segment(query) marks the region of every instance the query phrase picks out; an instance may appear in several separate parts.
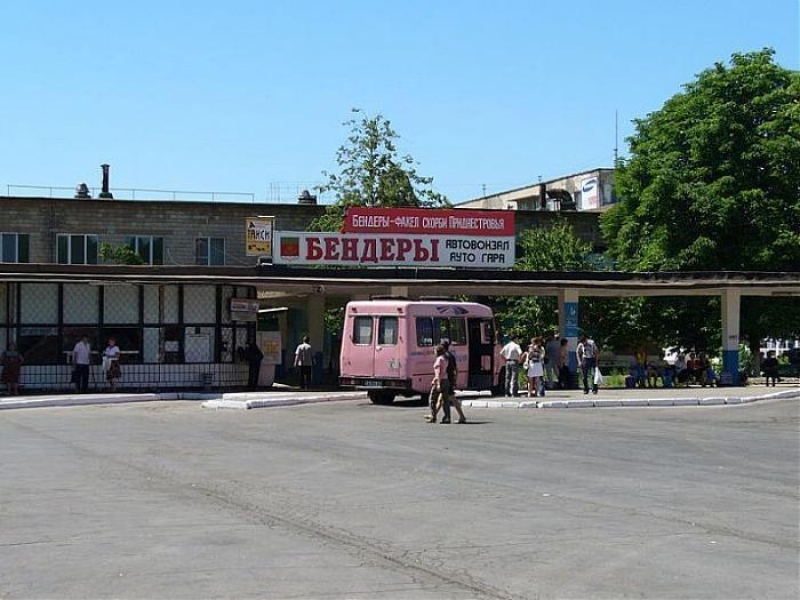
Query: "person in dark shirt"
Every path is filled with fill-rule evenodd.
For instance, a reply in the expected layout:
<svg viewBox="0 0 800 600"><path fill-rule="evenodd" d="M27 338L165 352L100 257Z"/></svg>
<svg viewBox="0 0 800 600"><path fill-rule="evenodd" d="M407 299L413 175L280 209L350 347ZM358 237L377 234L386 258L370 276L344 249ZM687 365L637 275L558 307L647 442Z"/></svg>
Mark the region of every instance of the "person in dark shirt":
<svg viewBox="0 0 800 600"><path fill-rule="evenodd" d="M244 353L248 366L248 389L256 389L258 384L261 362L263 358L263 353L256 343L252 341L248 343Z"/></svg>
<svg viewBox="0 0 800 600"><path fill-rule="evenodd" d="M773 349L767 352L767 356L761 364L761 368L764 374L766 387L770 385L770 378L772 381L772 386L775 387L779 378L778 367L779 364Z"/></svg>

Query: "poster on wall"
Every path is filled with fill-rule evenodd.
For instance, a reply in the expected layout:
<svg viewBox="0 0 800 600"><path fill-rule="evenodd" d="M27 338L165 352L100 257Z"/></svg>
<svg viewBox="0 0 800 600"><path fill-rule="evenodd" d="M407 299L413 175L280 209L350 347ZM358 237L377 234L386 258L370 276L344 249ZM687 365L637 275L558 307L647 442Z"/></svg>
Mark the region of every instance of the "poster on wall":
<svg viewBox="0 0 800 600"><path fill-rule="evenodd" d="M444 267L505 269L513 267L515 260L515 228L513 212L503 211L351 208L347 211L342 233L275 231L275 264L308 265L331 265L369 267Z"/></svg>
<svg viewBox="0 0 800 600"><path fill-rule="evenodd" d="M272 256L272 235L274 218L267 216L246 218L246 256Z"/></svg>
<svg viewBox="0 0 800 600"><path fill-rule="evenodd" d="M597 177L591 177L583 180L581 186L582 209L596 209L600 208L599 181Z"/></svg>

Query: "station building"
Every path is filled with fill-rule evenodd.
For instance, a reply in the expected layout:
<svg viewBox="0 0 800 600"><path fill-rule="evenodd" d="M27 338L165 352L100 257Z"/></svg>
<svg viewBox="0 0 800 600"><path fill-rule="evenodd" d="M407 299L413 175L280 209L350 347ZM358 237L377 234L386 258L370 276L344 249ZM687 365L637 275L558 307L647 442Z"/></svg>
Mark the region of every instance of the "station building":
<svg viewBox="0 0 800 600"><path fill-rule="evenodd" d="M246 226L249 218L271 216L275 231L302 231L325 209L304 196L296 203L275 203L115 199L107 191L98 198L82 197L0 196L0 349L13 339L26 358L22 384L28 390L70 387L70 356L75 343L86 333L95 352L101 352L109 336L115 337L122 351L123 387L142 389L191 387L212 381L215 387L237 387L247 384L246 368L236 353L263 328L281 332L281 353L276 376L292 366L287 354L307 333L323 356L324 368L336 359L331 340L325 336L323 316L326 307L342 306L351 298L364 298L364 288L356 283L333 290L334 286L306 285L284 269L286 285L277 286L264 280L264 268L246 249ZM581 238L601 244L596 215L575 215L574 225ZM115 264L103 251L128 247L144 261L142 266ZM516 221L518 231L554 218L556 213L522 212ZM103 382L98 360L93 376L98 386Z"/></svg>

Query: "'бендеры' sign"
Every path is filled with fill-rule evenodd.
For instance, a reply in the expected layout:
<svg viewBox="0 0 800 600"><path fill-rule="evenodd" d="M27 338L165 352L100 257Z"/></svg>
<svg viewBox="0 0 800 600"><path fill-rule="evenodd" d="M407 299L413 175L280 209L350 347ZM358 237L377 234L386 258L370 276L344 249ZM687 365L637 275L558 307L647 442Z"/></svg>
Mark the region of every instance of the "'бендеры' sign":
<svg viewBox="0 0 800 600"><path fill-rule="evenodd" d="M439 209L386 209L350 208L347 213L342 233L322 232L297 232L275 231L273 263L278 264L311 265L490 268L496 269L511 268L515 261L515 233L513 212Z"/></svg>

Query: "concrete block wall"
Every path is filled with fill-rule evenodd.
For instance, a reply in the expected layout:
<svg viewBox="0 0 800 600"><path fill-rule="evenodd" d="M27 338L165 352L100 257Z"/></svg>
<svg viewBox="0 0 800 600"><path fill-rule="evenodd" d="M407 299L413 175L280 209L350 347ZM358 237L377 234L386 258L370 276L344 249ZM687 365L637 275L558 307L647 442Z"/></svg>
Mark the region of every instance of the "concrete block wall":
<svg viewBox="0 0 800 600"><path fill-rule="evenodd" d="M0 223L0 231L30 234L30 263L56 263L56 238L58 234L76 234L97 235L100 243L108 242L115 246L126 242L130 236L152 236L165 238L164 263L168 265L195 265L195 239L199 237L221 237L226 239L226 266L253 265L256 258L246 256L245 247L246 218L257 216L275 216L275 229L304 231L309 221L324 212L324 207L312 205L204 202L77 199L0 197L0 211L3 217Z"/></svg>

